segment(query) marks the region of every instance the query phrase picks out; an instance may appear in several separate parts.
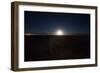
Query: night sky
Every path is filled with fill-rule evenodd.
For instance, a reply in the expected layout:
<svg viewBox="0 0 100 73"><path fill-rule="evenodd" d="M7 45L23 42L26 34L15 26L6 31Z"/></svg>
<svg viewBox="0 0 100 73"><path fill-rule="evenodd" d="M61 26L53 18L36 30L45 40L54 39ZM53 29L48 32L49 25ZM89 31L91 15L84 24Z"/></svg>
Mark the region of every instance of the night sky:
<svg viewBox="0 0 100 73"><path fill-rule="evenodd" d="M89 33L90 31L90 14L81 14L77 13L79 14L71 13L62 13L46 12L40 12L28 11L24 11L25 21L25 33L53 33L58 30L60 29L61 30L65 32L63 33Z"/></svg>

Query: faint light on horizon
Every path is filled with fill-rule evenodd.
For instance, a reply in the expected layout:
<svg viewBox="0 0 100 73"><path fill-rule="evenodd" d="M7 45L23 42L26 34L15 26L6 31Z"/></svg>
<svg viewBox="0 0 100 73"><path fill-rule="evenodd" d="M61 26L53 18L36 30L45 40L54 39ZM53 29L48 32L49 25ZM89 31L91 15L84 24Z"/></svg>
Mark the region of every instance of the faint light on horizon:
<svg viewBox="0 0 100 73"><path fill-rule="evenodd" d="M31 33L27 33L24 35L29 35L27 36L33 35Z"/></svg>
<svg viewBox="0 0 100 73"><path fill-rule="evenodd" d="M56 35L64 35L64 32L61 30L57 30L56 33Z"/></svg>

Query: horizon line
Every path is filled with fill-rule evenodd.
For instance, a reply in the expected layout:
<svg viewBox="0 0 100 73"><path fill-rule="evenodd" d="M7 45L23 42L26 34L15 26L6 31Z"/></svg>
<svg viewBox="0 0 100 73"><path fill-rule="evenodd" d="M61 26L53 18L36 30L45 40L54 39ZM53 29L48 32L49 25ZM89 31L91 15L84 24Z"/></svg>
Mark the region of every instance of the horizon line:
<svg viewBox="0 0 100 73"><path fill-rule="evenodd" d="M56 35L58 34L52 33L26 33L23 35ZM80 35L84 34L82 35L87 34L91 34L87 32L88 33L65 33L61 35L73 35L78 34L76 35L82 34Z"/></svg>

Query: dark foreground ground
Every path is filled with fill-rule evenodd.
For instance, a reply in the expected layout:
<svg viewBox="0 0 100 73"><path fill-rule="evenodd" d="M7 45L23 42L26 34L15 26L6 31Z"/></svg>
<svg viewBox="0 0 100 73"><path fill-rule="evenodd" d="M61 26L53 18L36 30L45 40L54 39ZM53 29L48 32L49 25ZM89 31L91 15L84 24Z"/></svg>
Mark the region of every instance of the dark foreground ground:
<svg viewBox="0 0 100 73"><path fill-rule="evenodd" d="M69 59L79 59L90 58L90 36L88 35L70 35L64 36L66 35L62 36L48 35L30 35L32 36L25 35L25 56L24 54L25 59L23 60L28 61L39 61L50 60L54 60Z"/></svg>

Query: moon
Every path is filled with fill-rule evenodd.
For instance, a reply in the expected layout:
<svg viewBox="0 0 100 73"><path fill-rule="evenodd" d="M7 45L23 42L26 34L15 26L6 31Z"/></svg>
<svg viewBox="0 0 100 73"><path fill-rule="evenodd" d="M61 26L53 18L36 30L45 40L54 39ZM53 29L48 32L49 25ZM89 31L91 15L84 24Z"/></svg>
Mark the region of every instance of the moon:
<svg viewBox="0 0 100 73"><path fill-rule="evenodd" d="M64 35L64 32L61 30L57 30L56 33L56 35Z"/></svg>

